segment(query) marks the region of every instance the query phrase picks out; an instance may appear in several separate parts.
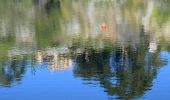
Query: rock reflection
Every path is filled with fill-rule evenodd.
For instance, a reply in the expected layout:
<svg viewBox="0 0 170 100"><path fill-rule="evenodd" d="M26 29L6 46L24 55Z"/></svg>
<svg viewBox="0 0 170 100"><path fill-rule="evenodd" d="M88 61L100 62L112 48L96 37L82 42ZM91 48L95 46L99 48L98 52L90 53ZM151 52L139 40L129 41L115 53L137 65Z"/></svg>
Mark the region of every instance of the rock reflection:
<svg viewBox="0 0 170 100"><path fill-rule="evenodd" d="M38 51L35 55L35 60L37 63L41 63L46 62L48 65L48 69L52 71L59 70L63 70L70 69L72 65L72 61L69 56L67 50L64 50L64 48L59 49L61 50L54 49L50 48L52 49L48 49L45 51Z"/></svg>

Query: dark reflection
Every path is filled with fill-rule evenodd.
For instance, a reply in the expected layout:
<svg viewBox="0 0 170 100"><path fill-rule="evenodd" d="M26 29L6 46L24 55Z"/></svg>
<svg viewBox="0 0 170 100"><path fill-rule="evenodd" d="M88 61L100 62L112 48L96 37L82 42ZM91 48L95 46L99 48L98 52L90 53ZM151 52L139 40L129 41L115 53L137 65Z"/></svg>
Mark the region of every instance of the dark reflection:
<svg viewBox="0 0 170 100"><path fill-rule="evenodd" d="M153 79L156 77L158 69L162 66L166 64L160 57L159 55L159 51L155 54L148 52L148 50L149 42L148 44L149 39L148 35L144 35L143 30L141 34L142 37L140 43L134 44L130 43L123 43L125 44L118 43L112 48L108 50L107 49L103 49L98 51L94 49L89 49L85 48L82 52L83 53L76 56L78 57L74 58L76 63L76 67L74 67L74 73L75 77L81 77L83 80L93 84L93 80L99 82L100 86L104 88L107 93L111 96L115 96L118 99L129 99L141 97L146 91L151 89Z"/></svg>
<svg viewBox="0 0 170 100"><path fill-rule="evenodd" d="M33 3L40 6L43 10L44 9L49 13L51 12L49 11L56 9L60 9L60 0L33 0Z"/></svg>
<svg viewBox="0 0 170 100"><path fill-rule="evenodd" d="M48 12L53 8L60 8L60 0L49 0L46 5L45 7Z"/></svg>

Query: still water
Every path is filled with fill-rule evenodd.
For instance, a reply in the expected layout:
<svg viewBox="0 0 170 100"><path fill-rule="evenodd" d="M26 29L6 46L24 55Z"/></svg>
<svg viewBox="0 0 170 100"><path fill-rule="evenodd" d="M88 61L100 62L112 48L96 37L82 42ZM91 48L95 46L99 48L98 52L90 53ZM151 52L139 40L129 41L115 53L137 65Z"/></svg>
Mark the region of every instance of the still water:
<svg viewBox="0 0 170 100"><path fill-rule="evenodd" d="M134 99L159 100L166 100L170 99L170 84L169 86L170 78L170 0L0 0L0 100L106 100L123 99L127 100Z"/></svg>

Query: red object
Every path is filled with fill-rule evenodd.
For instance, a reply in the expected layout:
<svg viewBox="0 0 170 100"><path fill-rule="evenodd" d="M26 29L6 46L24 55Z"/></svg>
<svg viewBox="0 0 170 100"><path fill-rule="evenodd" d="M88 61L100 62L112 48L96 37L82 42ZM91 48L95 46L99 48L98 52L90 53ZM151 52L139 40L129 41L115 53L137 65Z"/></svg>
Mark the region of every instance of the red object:
<svg viewBox="0 0 170 100"><path fill-rule="evenodd" d="M104 22L102 25L102 30L106 30L106 24Z"/></svg>

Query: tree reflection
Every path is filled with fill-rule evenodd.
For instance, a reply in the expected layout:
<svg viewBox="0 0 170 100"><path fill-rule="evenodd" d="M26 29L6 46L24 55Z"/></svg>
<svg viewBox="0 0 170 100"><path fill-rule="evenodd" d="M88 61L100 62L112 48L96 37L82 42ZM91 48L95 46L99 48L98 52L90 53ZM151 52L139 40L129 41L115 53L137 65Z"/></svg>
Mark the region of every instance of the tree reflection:
<svg viewBox="0 0 170 100"><path fill-rule="evenodd" d="M115 96L116 98L129 99L136 98L142 96L145 92L146 91L151 89L153 79L155 78L157 74L157 70L166 63L161 59L159 55L159 51L156 53L149 53L148 50L148 45L149 37L145 35L144 35L143 31L141 31L141 35L142 37L140 43L135 44L129 43L117 43L113 48L108 50L103 48L100 52L95 49L91 49L85 48L82 53L83 54L78 54L76 58L74 58L76 63L76 67L74 69L74 73L75 77L81 77L83 80L88 81L95 81L99 82L100 86L104 88L107 93L111 96ZM87 62L86 58L86 55L88 54L89 59Z"/></svg>
<svg viewBox="0 0 170 100"><path fill-rule="evenodd" d="M21 61L22 60L10 60L12 61L7 61L0 65L2 65L0 68L0 86L9 87L20 82L22 78L24 73L25 73L25 60Z"/></svg>

